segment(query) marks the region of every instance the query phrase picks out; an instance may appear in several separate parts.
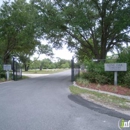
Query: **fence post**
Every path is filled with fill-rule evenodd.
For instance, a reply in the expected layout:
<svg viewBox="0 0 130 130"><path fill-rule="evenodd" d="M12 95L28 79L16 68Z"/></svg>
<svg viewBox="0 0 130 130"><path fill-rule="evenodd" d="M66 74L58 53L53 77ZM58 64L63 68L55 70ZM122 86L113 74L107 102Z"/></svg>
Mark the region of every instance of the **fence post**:
<svg viewBox="0 0 130 130"><path fill-rule="evenodd" d="M14 56L13 59L13 80L15 80L14 69Z"/></svg>
<svg viewBox="0 0 130 130"><path fill-rule="evenodd" d="M18 70L17 65L17 61L16 64L16 81L18 76L17 75L17 68Z"/></svg>
<svg viewBox="0 0 130 130"><path fill-rule="evenodd" d="M74 58L72 56L71 65L71 80L73 83L74 79Z"/></svg>

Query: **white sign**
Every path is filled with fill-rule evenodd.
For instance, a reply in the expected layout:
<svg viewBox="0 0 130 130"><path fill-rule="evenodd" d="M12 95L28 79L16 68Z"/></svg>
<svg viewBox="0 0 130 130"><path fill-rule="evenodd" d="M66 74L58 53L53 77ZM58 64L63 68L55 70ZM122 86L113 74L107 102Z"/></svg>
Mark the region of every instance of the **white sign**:
<svg viewBox="0 0 130 130"><path fill-rule="evenodd" d="M9 64L4 64L3 67L3 69L7 71L11 70L11 65Z"/></svg>
<svg viewBox="0 0 130 130"><path fill-rule="evenodd" d="M105 71L127 71L127 64L125 63L106 63L105 66Z"/></svg>

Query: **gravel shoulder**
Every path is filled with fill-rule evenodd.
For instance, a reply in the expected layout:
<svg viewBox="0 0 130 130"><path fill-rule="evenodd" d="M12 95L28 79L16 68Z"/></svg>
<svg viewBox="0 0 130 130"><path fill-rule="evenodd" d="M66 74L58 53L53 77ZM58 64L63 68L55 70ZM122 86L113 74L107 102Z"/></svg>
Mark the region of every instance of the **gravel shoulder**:
<svg viewBox="0 0 130 130"><path fill-rule="evenodd" d="M119 107L116 106L116 105L108 103L106 103L100 100L94 99L93 99L91 94L81 93L83 94L80 94L81 97L86 100L94 103L98 105L100 105L107 108L112 109L123 114L129 115L130 117L130 110L128 109L123 108ZM74 82L73 85L80 88L85 89L96 92L101 93L107 94L115 96L122 98L126 98L124 99L130 100L130 96L126 96L115 94L109 92L105 92L97 90L85 88L78 85Z"/></svg>
<svg viewBox="0 0 130 130"><path fill-rule="evenodd" d="M85 94L80 94L80 96L84 99L94 103L98 105L100 105L107 108L112 109L123 114L129 115L130 117L130 110L125 109L121 109L121 108L114 106L116 105L109 104L99 101L97 101L91 98L89 95Z"/></svg>

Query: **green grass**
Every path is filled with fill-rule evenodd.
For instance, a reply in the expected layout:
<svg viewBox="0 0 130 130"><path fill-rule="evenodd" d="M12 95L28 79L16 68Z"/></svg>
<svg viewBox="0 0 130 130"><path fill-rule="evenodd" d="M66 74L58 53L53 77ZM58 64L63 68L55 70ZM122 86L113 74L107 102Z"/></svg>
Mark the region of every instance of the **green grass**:
<svg viewBox="0 0 130 130"><path fill-rule="evenodd" d="M23 73L28 74L51 74L64 71L64 70L68 70L66 69L42 69L44 70L39 71L41 70L35 70L23 71Z"/></svg>
<svg viewBox="0 0 130 130"><path fill-rule="evenodd" d="M0 78L0 82L5 82L7 80L4 78Z"/></svg>
<svg viewBox="0 0 130 130"><path fill-rule="evenodd" d="M89 84L89 81L80 77L76 78L76 80L77 82L86 86L90 85Z"/></svg>
<svg viewBox="0 0 130 130"><path fill-rule="evenodd" d="M26 76L23 76L22 74L22 79L28 79L30 77Z"/></svg>
<svg viewBox="0 0 130 130"><path fill-rule="evenodd" d="M130 104L129 106L130 101L130 100L129 100L115 96L107 94L103 94L101 93L88 90L76 87L77 86L70 86L70 91L74 94L78 95L82 94L86 94L92 99L93 99L98 102L109 104L109 105L113 105L117 107L125 109L129 109L130 111Z"/></svg>

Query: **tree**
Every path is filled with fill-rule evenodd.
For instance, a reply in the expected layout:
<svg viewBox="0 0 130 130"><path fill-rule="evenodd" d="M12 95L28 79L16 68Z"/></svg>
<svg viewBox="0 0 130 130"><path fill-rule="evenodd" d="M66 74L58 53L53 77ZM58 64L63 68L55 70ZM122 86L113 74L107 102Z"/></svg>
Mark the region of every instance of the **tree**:
<svg viewBox="0 0 130 130"><path fill-rule="evenodd" d="M31 68L34 69L39 69L41 65L41 61L36 58L35 57L33 61L31 61Z"/></svg>
<svg viewBox="0 0 130 130"><path fill-rule="evenodd" d="M19 60L21 61L23 66L24 66L25 71L28 71L29 70L30 62L30 57L31 55L30 54L22 53L18 53Z"/></svg>
<svg viewBox="0 0 130 130"><path fill-rule="evenodd" d="M52 58L53 54L52 49L49 45L44 45L39 42L38 46L37 46L31 50L29 48L29 51L25 53L24 51L22 52L16 53L16 54L19 58L19 59L22 63L25 69L25 71L29 71L28 70L30 66L30 65L33 66L33 65L30 64L34 64L36 63L32 63L38 61L39 58L41 54L46 54L44 55L51 56ZM36 56L35 58L33 62L32 61L31 63L30 57L33 56L34 53L38 54L37 58ZM42 70L42 64L39 65L40 70ZM37 40L36 42L38 42ZM36 66L38 65L34 65Z"/></svg>
<svg viewBox="0 0 130 130"><path fill-rule="evenodd" d="M52 47L48 45L40 44L41 45L37 46L36 52L38 55L38 59L40 55L43 54L44 54L51 57L54 55L52 49Z"/></svg>
<svg viewBox="0 0 130 130"><path fill-rule="evenodd" d="M118 55L117 62L122 63L127 63L127 71L130 71L130 47L126 48L124 47Z"/></svg>
<svg viewBox="0 0 130 130"><path fill-rule="evenodd" d="M42 68L47 69L51 69L52 68L52 64L53 64L51 60L49 59L43 59L41 64Z"/></svg>
<svg viewBox="0 0 130 130"><path fill-rule="evenodd" d="M119 0L121 1L115 0L85 0L81 1L73 0L54 0L51 2L47 2L46 0L38 2L35 0L34 4L39 12L39 18L41 18L40 26L41 25L41 29L49 40L54 43L55 46L60 46L64 43L68 44L69 47L78 50L84 48L85 52L90 58L89 54L93 54L93 58L100 59L106 59L106 56L108 52L112 50L116 47L118 47L125 43L128 44L130 40L129 31L130 33L130 5L129 7L130 0ZM93 42L90 42L90 38L91 40Z"/></svg>
<svg viewBox="0 0 130 130"><path fill-rule="evenodd" d="M1 7L0 10L0 55L2 55L4 63L8 63L11 57L11 54L15 54L21 52L27 53L29 52L37 46L38 42L36 42L37 40L35 25L35 21L34 23L35 17L35 11L32 7L31 4L27 3L26 0L15 0L14 2L6 1L4 3Z"/></svg>
<svg viewBox="0 0 130 130"><path fill-rule="evenodd" d="M58 57L57 56L57 60L59 61L55 62L56 68L70 68L70 60L62 59Z"/></svg>

